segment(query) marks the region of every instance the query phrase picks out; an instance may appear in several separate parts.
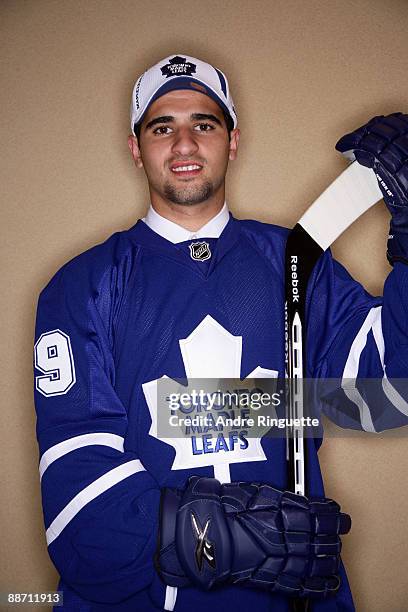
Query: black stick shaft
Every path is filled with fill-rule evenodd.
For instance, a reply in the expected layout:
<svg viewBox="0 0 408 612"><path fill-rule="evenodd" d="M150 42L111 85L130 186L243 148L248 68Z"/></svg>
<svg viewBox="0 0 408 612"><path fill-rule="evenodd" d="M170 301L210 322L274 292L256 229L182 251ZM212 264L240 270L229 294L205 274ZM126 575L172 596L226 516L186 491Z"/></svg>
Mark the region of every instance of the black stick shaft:
<svg viewBox="0 0 408 612"><path fill-rule="evenodd" d="M298 418L303 415L303 380L306 375L306 297L308 283L314 267L323 251L300 225L296 225L288 237L285 256L285 286L286 296L285 319L285 352L288 383L288 391L287 398L289 410L289 418ZM307 496L307 440L303 434L303 429L293 428L287 432L287 464L288 488L297 493ZM298 598L291 600L292 612L309 612L310 608L309 600Z"/></svg>

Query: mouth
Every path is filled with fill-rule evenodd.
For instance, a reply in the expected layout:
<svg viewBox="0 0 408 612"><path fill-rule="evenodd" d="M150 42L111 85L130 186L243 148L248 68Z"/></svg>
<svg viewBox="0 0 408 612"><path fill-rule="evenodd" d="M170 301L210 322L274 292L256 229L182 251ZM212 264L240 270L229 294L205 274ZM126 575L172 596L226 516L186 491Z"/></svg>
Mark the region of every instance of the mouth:
<svg viewBox="0 0 408 612"><path fill-rule="evenodd" d="M181 178L188 178L196 176L201 172L203 168L202 164L192 161L184 161L182 162L174 162L170 167L171 172Z"/></svg>

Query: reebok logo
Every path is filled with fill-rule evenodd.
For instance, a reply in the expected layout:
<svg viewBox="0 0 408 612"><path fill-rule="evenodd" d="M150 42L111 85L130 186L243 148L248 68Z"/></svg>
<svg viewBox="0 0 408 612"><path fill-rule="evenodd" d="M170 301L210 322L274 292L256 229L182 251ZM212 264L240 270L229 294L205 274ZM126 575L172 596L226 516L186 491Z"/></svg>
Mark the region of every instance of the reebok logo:
<svg viewBox="0 0 408 612"><path fill-rule="evenodd" d="M191 519L193 528L196 538L196 546L195 555L198 568L201 572L204 559L211 568L215 569L216 567L214 544L207 539L207 533L211 522L208 518L203 529L193 511L191 514Z"/></svg>
<svg viewBox="0 0 408 612"><path fill-rule="evenodd" d="M300 298L298 286L299 281L298 278L298 257L292 254L291 259L291 287L292 303L298 303Z"/></svg>

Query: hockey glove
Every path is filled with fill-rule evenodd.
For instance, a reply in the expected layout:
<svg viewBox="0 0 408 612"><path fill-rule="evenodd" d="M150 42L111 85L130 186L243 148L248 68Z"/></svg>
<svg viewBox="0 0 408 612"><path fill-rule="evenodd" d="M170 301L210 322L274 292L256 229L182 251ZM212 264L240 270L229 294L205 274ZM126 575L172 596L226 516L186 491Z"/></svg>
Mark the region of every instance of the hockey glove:
<svg viewBox="0 0 408 612"><path fill-rule="evenodd" d="M341 138L336 145L336 149L343 153L350 161L356 159L359 163L374 170L385 202L392 216L387 246L387 257L391 264L398 260L408 264L408 114L394 113L387 116L376 116L365 125Z"/></svg>
<svg viewBox="0 0 408 612"><path fill-rule="evenodd" d="M155 566L166 585L181 587L191 584L207 590L224 583L235 584L282 593L290 596L323 598L337 591L340 584L339 570L341 543L339 535L347 533L351 526L351 517L340 512L340 507L332 500L325 498L311 499L265 485L241 482L221 485L217 479L191 476L185 490L165 489L162 493L159 542Z"/></svg>

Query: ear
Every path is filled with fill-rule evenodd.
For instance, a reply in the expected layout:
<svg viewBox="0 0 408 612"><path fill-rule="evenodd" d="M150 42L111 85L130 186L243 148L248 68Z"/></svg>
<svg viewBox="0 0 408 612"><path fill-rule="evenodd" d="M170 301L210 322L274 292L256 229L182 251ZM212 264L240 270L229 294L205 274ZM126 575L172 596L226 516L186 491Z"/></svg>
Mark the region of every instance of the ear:
<svg viewBox="0 0 408 612"><path fill-rule="evenodd" d="M141 168L143 167L143 163L140 150L138 143L138 141L136 137L132 135L128 135L128 145L132 156L134 160L135 164L137 168Z"/></svg>
<svg viewBox="0 0 408 612"><path fill-rule="evenodd" d="M237 156L237 153L240 135L240 131L237 127L231 131L230 137L229 150L229 160L235 160Z"/></svg>

